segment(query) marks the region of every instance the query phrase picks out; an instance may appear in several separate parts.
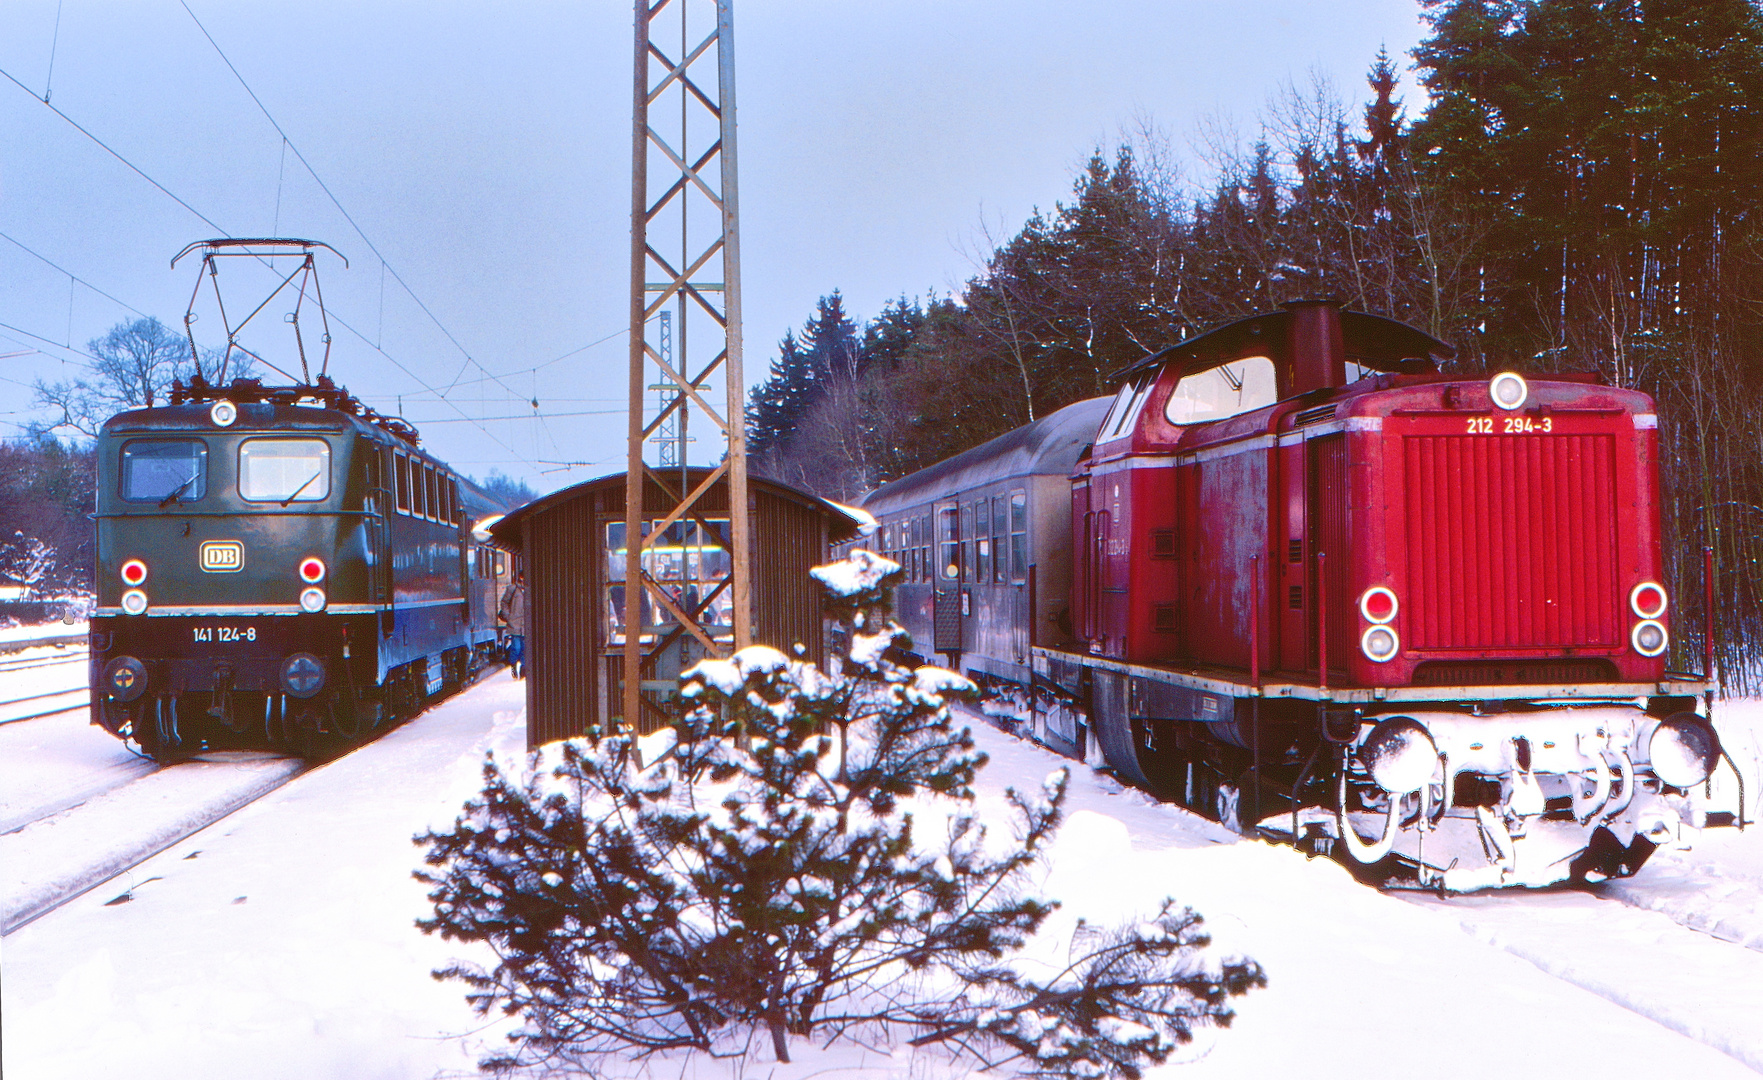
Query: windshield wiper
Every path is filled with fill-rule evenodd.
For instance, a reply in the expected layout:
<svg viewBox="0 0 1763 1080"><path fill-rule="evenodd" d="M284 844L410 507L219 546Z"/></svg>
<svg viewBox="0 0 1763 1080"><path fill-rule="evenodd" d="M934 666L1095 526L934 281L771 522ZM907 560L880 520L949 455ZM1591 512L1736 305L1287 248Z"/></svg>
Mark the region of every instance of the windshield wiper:
<svg viewBox="0 0 1763 1080"><path fill-rule="evenodd" d="M184 492L189 489L196 480L197 476L193 474L159 501L158 505L161 509L177 501Z"/></svg>
<svg viewBox="0 0 1763 1080"><path fill-rule="evenodd" d="M281 507L285 508L296 498L314 482L319 478L323 470L316 472L297 488L286 498L280 502Z"/></svg>

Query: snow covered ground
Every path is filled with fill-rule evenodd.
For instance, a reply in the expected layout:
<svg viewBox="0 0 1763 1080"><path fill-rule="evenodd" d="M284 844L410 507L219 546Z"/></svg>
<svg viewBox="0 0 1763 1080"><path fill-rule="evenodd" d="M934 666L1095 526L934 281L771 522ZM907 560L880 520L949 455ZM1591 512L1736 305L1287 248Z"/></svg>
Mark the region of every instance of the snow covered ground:
<svg viewBox="0 0 1763 1080"><path fill-rule="evenodd" d="M1270 985L1241 999L1231 1029L1203 1035L1166 1077L1312 1076L1561 1077L1587 1073L1719 1077L1763 1072L1763 1031L1754 1002L1763 998L1763 829L1711 834L1691 853L1662 853L1634 880L1605 887L1607 895L1552 891L1445 900L1370 891L1331 862L1251 841L1080 768L1074 771L1069 818L1045 870L1044 892L1066 904L1045 932L1069 935L1079 916L1104 925L1150 912L1169 894L1203 912L1218 948L1255 957L1267 970ZM117 879L0 940L0 1064L7 1080L71 1077L406 1078L467 1075L504 1028L471 1014L459 985L433 982L429 971L469 952L419 934L411 922L427 912L412 834L447 824L479 785L483 755L518 756L523 741L522 686L500 673L359 752L303 776ZM779 1068L762 1047L742 1061L649 1063L653 1080L802 1080L835 1072L850 1080L932 1080L962 1073L932 1056L874 1046L799 1050L797 1063ZM1003 787L1035 788L1060 760L976 722L976 733L994 761L982 775L982 798L1002 816ZM114 739L89 729L94 759L115 753ZM0 785L17 782L9 763Z"/></svg>

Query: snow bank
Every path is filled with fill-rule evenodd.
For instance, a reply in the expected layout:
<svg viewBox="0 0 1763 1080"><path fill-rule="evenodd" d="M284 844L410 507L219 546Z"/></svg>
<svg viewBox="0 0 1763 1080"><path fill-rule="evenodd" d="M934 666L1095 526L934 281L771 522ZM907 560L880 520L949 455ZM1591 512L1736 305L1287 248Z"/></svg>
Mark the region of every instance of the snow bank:
<svg viewBox="0 0 1763 1080"><path fill-rule="evenodd" d="M411 921L427 912L423 887L408 877L420 856L408 838L425 827L447 827L479 785L484 750L510 761L521 756L521 686L500 675L368 748L292 784L141 866L128 880L87 896L6 937L0 1045L7 1080L55 1076L400 1078L474 1075L477 1055L500 1044L501 1022L472 1015L457 984L435 984L427 973L452 958L488 959L415 932ZM1752 990L1763 983L1763 954L1682 929L1662 916L1583 893L1518 893L1435 902L1371 891L1330 862L1250 841L1081 767L1073 767L1066 826L1047 859L1039 885L1063 903L1038 942L1038 962L1051 963L1094 928L1143 922L1167 895L1200 911L1220 951L1250 955L1266 967L1271 985L1237 1001L1237 1021L1178 1052L1188 1064L1154 1071L1152 1080L1287 1075L1577 1076L1597 1062L1642 1076L1747 1077L1757 1041ZM861 1045L793 1046L794 1064L776 1065L762 1036L744 1058L603 1062L603 1075L661 1080L809 1080L837 1073L851 1080L957 1080L972 1068L868 1034ZM1694 852L1664 854L1626 887L1662 893L1663 871L1681 865L1683 890L1747 883L1763 859L1763 831L1710 833ZM980 822L1009 821L1004 786L1035 793L1061 760L977 722L974 732L988 756L975 807ZM132 902L104 906L132 885Z"/></svg>
<svg viewBox="0 0 1763 1080"><path fill-rule="evenodd" d="M521 753L523 685L499 674L369 746L299 779L95 891L6 937L1 1068L7 1078L126 1076L143 1080L197 1077L305 1077L398 1078L472 1074L484 1049L501 1046L499 1028L470 1012L458 985L435 983L429 972L466 952L458 945L423 936L412 924L427 911L424 886L410 878L421 857L410 837L428 827L449 827L464 801L479 790L484 752L518 758ZM130 902L106 906L126 889Z"/></svg>

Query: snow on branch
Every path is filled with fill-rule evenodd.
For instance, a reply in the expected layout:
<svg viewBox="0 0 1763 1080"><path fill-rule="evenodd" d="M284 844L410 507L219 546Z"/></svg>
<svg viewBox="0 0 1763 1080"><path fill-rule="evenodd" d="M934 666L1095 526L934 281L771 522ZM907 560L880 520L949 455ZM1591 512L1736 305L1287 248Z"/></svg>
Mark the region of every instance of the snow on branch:
<svg viewBox="0 0 1763 1080"><path fill-rule="evenodd" d="M1151 922L1104 937L1055 979L1038 981L1013 964L1058 904L1033 894L1028 878L1061 823L1069 773L1061 768L1033 793L1009 792L1010 828L989 829L975 814L973 782L986 760L949 706L976 693L968 679L937 668L909 669L892 658L909 640L891 615L898 565L863 551L814 574L830 588L829 609L852 630L852 654L836 675L770 648L754 647L687 671L681 692L689 710L674 724L668 755L639 754L626 736L556 743L515 773L486 761L484 792L468 804L450 832L421 835L435 916L418 923L424 932L488 945L497 962L488 969L461 963L435 974L464 983L473 1005L523 1019L508 1053L485 1065L590 1065L603 1056L676 1052L740 1053L755 1034L768 1038L777 1060L788 1062L792 1041L890 1028L991 1065L1014 1060L1036 1075L1136 1077L1203 1023L1228 1021L1227 999L1263 981L1252 961L1205 964L1198 916L1169 904Z"/></svg>

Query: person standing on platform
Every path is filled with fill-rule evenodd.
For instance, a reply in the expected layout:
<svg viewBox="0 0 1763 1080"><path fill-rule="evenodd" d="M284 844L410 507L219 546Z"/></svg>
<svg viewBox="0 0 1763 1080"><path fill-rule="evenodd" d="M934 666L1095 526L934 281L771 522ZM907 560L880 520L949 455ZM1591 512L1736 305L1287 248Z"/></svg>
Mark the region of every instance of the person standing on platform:
<svg viewBox="0 0 1763 1080"><path fill-rule="evenodd" d="M513 676L518 679L526 676L524 637L526 633L528 600L523 571L517 571L513 580L502 595L498 618L506 625L508 633L506 652Z"/></svg>

